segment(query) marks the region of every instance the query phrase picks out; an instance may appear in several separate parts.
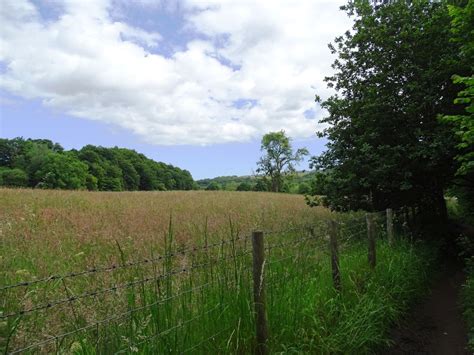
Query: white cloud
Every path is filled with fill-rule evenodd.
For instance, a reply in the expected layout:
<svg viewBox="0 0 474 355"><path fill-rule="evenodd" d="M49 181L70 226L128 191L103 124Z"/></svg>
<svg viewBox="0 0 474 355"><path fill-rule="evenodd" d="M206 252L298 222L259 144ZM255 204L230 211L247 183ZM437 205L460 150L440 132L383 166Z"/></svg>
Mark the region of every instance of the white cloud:
<svg viewBox="0 0 474 355"><path fill-rule="evenodd" d="M25 0L3 0L0 11L0 59L8 69L0 76L0 87L23 97L41 99L45 105L78 117L101 121L120 126L141 136L148 142L156 144L207 144L242 141L258 138L267 131L285 129L291 137L301 138L313 135L317 128L316 121L305 118L304 112L315 107L314 94L327 94L322 78L330 72L331 57L326 44L351 26L336 1L238 1L184 0L174 7L185 10L186 28L206 36L187 43L184 50L167 57L158 54L164 38L158 33L131 26L123 20L115 22L110 15L114 5L106 0L68 0L60 3L62 13L58 19L45 21L36 7ZM235 105L239 100L254 100L255 104ZM157 7L148 0L138 6L146 6Z"/></svg>

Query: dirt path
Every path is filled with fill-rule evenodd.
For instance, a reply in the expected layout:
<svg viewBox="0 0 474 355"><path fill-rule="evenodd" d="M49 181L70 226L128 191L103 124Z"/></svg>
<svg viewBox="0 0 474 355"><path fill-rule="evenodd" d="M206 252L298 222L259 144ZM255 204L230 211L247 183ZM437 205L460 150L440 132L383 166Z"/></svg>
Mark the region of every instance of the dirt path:
<svg viewBox="0 0 474 355"><path fill-rule="evenodd" d="M466 350L467 344L467 331L463 320L459 303L459 291L466 277L459 266L449 264L444 275L434 286L430 295L415 307L411 315L396 329L392 333L392 338L395 343L385 354L441 354L445 355L472 354Z"/></svg>

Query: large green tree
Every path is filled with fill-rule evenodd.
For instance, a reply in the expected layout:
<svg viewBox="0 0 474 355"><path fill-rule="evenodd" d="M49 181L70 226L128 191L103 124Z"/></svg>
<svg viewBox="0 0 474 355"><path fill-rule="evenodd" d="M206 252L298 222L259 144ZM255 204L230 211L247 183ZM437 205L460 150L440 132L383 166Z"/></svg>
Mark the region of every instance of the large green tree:
<svg viewBox="0 0 474 355"><path fill-rule="evenodd" d="M440 116L441 121L451 125L457 142L458 154L456 158L460 164L453 182L451 190L458 198L462 213L471 223L474 222L474 74L474 0L469 0L466 4L452 5L448 6L451 17L451 27L452 41L460 44L459 53L460 57L471 64L469 76L464 76L457 75L453 76L453 82L461 84L462 88L454 102L463 106L466 110L461 114Z"/></svg>
<svg viewBox="0 0 474 355"><path fill-rule="evenodd" d="M258 161L257 173L263 175L269 179L271 184L271 191L276 192L281 192L284 184L285 176L294 172L296 164L303 160L304 155L305 156L309 154L306 148L302 148L294 152L289 138L284 131L279 131L277 132L271 132L264 135L261 142L261 150L266 153Z"/></svg>
<svg viewBox="0 0 474 355"><path fill-rule="evenodd" d="M40 182L35 187L55 189L86 189L86 184L88 173L87 165L80 161L70 154L65 154L50 152L45 157L44 163L41 166L35 173L35 179Z"/></svg>
<svg viewBox="0 0 474 355"><path fill-rule="evenodd" d="M390 207L412 206L442 216L446 215L443 192L457 168L454 158L455 146L450 128L440 123L437 117L440 113L454 113L460 110L452 103L459 88L450 79L454 73L465 73L468 67L459 56L459 44L450 40L450 17L445 3L425 0L384 2L360 1L350 1L343 8L354 20L353 29L336 38L330 49L337 57L333 65L334 75L325 79L329 87L336 89L336 94L321 103L329 115L321 121L329 126L319 135L328 138L327 151L313 160L313 165L319 172L319 193L325 195L325 203L337 210L356 209L378 210Z"/></svg>
<svg viewBox="0 0 474 355"><path fill-rule="evenodd" d="M465 113L455 115L446 115L441 117L442 121L453 124L455 133L459 140L458 146L459 150L457 159L462 163L457 174L461 176L466 176L474 173L474 0L469 0L465 6L461 6L449 5L448 7L451 18L451 27L452 41L460 45L459 52L459 56L470 64L470 71L468 76L453 75L453 82L462 85L462 88L454 102L465 106Z"/></svg>

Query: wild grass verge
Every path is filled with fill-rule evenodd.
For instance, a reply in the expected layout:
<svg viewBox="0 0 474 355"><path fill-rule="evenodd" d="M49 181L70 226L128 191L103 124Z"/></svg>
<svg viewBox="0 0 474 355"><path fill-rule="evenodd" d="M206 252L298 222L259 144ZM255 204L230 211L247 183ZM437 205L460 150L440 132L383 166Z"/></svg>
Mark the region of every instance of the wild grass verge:
<svg viewBox="0 0 474 355"><path fill-rule="evenodd" d="M24 348L27 353L111 354L116 353L249 353L255 345L255 329L252 296L252 261L250 232L257 228L265 230L266 251L265 276L269 330L269 347L271 352L342 353L364 353L389 342L386 331L415 298L425 290L434 253L429 246L400 239L390 248L384 240L382 212L377 229L377 267L372 271L367 264L367 234L365 217L360 214L335 214L323 208L308 209L302 197L282 194L179 192L155 193L99 193L0 189L0 274L0 352L13 352ZM342 291L338 293L333 289L326 225L327 219L339 218L339 232ZM6 286L30 280L35 283L12 288Z"/></svg>
<svg viewBox="0 0 474 355"><path fill-rule="evenodd" d="M467 266L467 278L466 282L463 287L462 294L463 305L464 311L464 315L467 322L468 330L468 345L470 350L474 352L474 257L470 257L472 258L466 260Z"/></svg>
<svg viewBox="0 0 474 355"><path fill-rule="evenodd" d="M102 294L79 302L70 302L54 309L10 319L2 324L10 351L36 343L41 344L28 350L43 352L68 352L78 354L139 352L144 353L249 353L254 345L254 325L252 298L251 256L244 242L218 248L215 254L192 255L188 263L188 273L176 273L176 260L165 259L159 270L136 269L127 275L127 282L146 279L151 281L113 292L111 299ZM408 304L425 290L433 253L428 246L401 240L391 247L383 240L378 240L378 261L375 271L368 268L366 244L363 237L341 244L342 293L338 293L333 289L326 239L302 237L300 232L271 235L267 236L266 287L270 340L268 345L272 353L286 352L325 353L366 353L375 347L388 343L387 332L392 324L407 308ZM10 298L10 305L3 312L10 312L16 299ZM55 314L54 324L49 323L48 315ZM160 277L174 273L173 277ZM30 292L46 292L39 289ZM110 318L107 322L96 321Z"/></svg>

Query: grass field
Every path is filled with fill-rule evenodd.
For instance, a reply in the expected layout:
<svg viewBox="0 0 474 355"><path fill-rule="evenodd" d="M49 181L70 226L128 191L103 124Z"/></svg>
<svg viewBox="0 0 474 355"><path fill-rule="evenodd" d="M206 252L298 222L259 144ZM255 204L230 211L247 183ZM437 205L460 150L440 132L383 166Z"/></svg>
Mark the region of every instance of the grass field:
<svg viewBox="0 0 474 355"><path fill-rule="evenodd" d="M366 352L386 342L386 332L391 323L425 287L432 253L429 248L401 240L390 248L383 239L383 227L378 229L378 266L373 272L368 266L364 217L359 214L336 215L323 208L307 208L303 196L248 192L156 192L102 193L4 189L0 191L1 298L0 346L11 351L38 344L26 351L45 353L54 351L77 354L131 352L156 353L248 353L255 344L252 291L250 231L260 229L266 232L267 257L266 264L269 332L271 352L295 352L328 353ZM338 218L340 225L341 266L343 291L339 294L333 289L327 243L325 222L330 218ZM7 288L21 281L33 281L30 285ZM50 275L62 275L56 278L41 280Z"/></svg>
<svg viewBox="0 0 474 355"><path fill-rule="evenodd" d="M2 270L9 270L15 273L19 270L37 277L66 270L90 266L96 263L115 262L119 256L117 249L117 241L126 255L136 258L149 256L150 248L163 249L171 217L175 242L179 246L202 242L205 230L210 239L229 236L231 227L237 233L246 233L256 228L275 229L314 222L317 218L330 215L326 209L310 209L305 205L303 196L283 194L244 192L207 192L201 191L179 192L105 192L99 193L83 192L0 189L0 235L2 243ZM19 277L9 274L7 280L12 281Z"/></svg>

